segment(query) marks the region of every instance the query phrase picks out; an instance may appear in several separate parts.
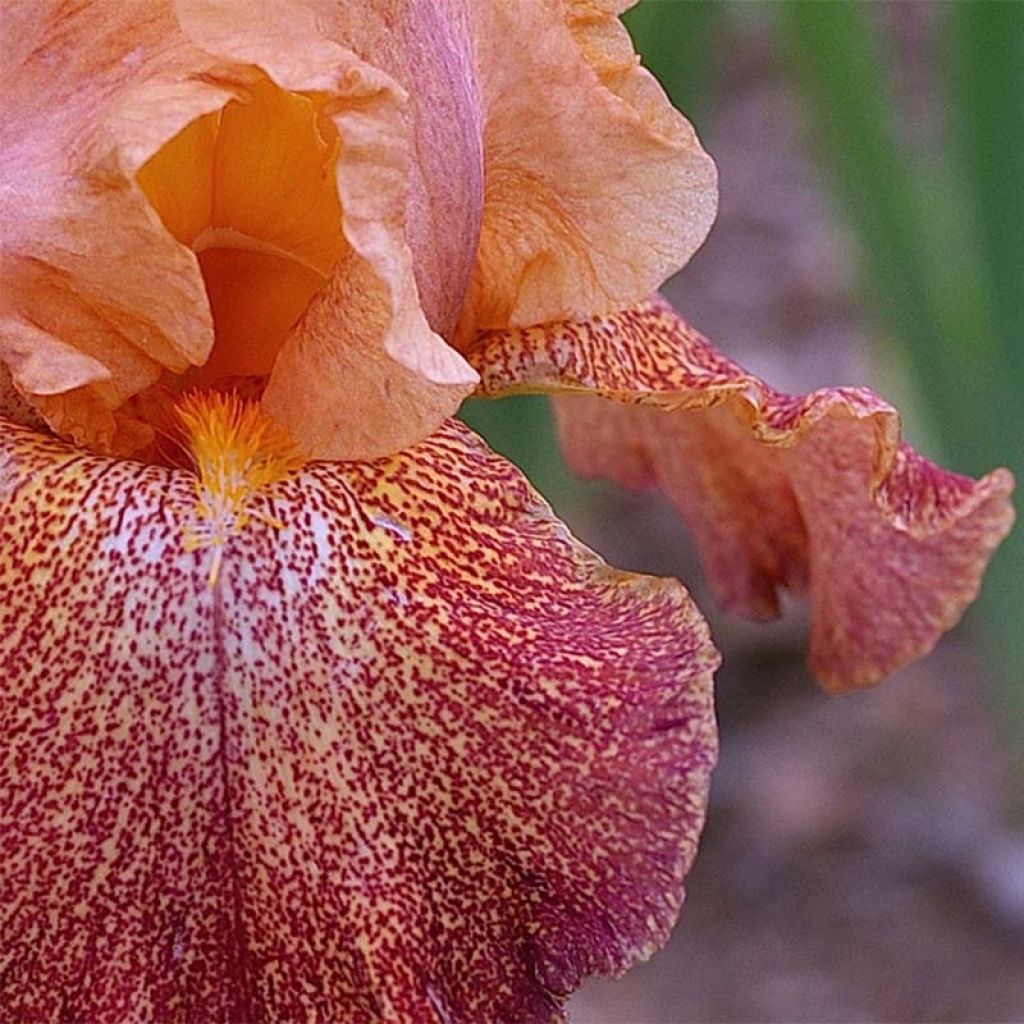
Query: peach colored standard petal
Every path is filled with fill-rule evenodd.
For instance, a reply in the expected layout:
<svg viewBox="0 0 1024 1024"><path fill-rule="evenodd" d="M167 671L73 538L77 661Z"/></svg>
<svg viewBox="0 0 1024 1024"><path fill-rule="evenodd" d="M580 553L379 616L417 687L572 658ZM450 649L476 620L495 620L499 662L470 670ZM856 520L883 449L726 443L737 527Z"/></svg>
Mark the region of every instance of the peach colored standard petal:
<svg viewBox="0 0 1024 1024"><path fill-rule="evenodd" d="M424 308L433 327L448 336L462 307L459 337L467 340L476 328L532 323L582 312L605 312L641 298L684 263L702 242L714 218L717 192L715 169L686 120L672 108L659 85L639 64L626 32L615 16L624 4L538 0L517 4L468 0L377 0L356 4L311 0L284 13L276 0L178 0L176 7L190 33L205 46L271 69L281 58L281 37L313 38L308 23L389 74L406 90L412 141L406 228Z"/></svg>
<svg viewBox="0 0 1024 1024"><path fill-rule="evenodd" d="M331 364L352 339L375 368L361 370L360 379L404 378L406 402L396 409L364 400L357 434L365 438L376 422L405 445L423 437L454 409L477 380L468 365L431 330L421 309L405 234L413 133L406 118L404 93L395 81L329 37L309 6L295 2L245 8L244 17L216 2L170 4L169 0L102 0L77 6L15 0L0 11L6 58L0 81L0 354L17 388L61 434L96 449L127 454L152 442L153 431L134 395L188 386L198 365L208 377L268 374L313 295L324 287L342 250L353 249L379 280L373 290L383 309L367 325L338 315L331 329ZM301 392L308 413L301 424L287 423L314 454L326 457L365 457L382 449L356 450L339 426L338 409L347 403L349 383L292 357L274 382L272 412L289 421ZM323 124L334 137L312 138ZM411 394L422 377L422 399Z"/></svg>
<svg viewBox="0 0 1024 1024"><path fill-rule="evenodd" d="M0 357L8 364L19 391L34 401L54 426L72 437L115 450L124 447L124 434L113 412L129 395L150 385L165 367L178 371L204 358L213 340L203 283L192 258L162 229L131 180L131 160L159 128L171 132L225 99L221 90L186 74L203 68L202 58L177 33L165 2L94 3L69 7L49 1L15 0L0 7L0 28L5 54L0 90ZM116 129L124 126L122 102L131 91L137 104L132 147L124 147ZM30 339L32 359L24 348Z"/></svg>
<svg viewBox="0 0 1024 1024"><path fill-rule="evenodd" d="M413 141L407 199L407 238L412 252L420 300L430 325L442 336L451 337L462 309L476 256L483 206L483 112L477 81L467 0L373 0L357 4L339 4L330 0L319 0L315 11L333 38L345 41L358 54L383 69L404 87ZM232 0L247 10L250 0Z"/></svg>
<svg viewBox="0 0 1024 1024"><path fill-rule="evenodd" d="M322 96L324 115L335 125L340 142L335 177L343 237L357 258L337 260L324 298L310 313L312 324L299 324L281 343L279 360L270 374L265 407L310 452L324 458L353 459L394 451L423 438L456 409L477 381L472 368L431 329L420 303L406 231L414 134L405 115L406 96L392 77L358 58L333 37L341 33L324 4L239 3L234 0L177 0L175 8L186 32L196 44L233 62L259 65L280 88ZM356 351L362 364L352 374L335 372L352 363ZM345 306L337 297L360 294L363 301ZM365 11L370 22L377 23L381 12ZM398 393L399 401L388 402L390 393ZM457 292L466 285L449 282Z"/></svg>
<svg viewBox="0 0 1024 1024"><path fill-rule="evenodd" d="M716 171L686 119L672 108L657 82L639 64L625 30L607 4L531 0L520 4L470 3L480 95L484 111L484 209L479 251L460 336L468 341L475 329L527 325L559 318L609 312L642 298L685 263L702 242L713 221L717 202Z"/></svg>
<svg viewBox="0 0 1024 1024"><path fill-rule="evenodd" d="M267 67L279 66L291 34L304 40L298 49L308 61L311 43L322 51L313 55L313 62L328 68L336 58L330 45L340 44L399 83L405 91L403 108L412 141L407 155L406 230L422 307L434 331L450 336L462 306L476 251L483 199L482 114L477 88L466 0L362 0L358 3L339 3L334 0L306 0L301 4L282 5L281 0L178 0L176 8L187 29L206 44L224 52L243 53L248 61Z"/></svg>
<svg viewBox="0 0 1024 1024"><path fill-rule="evenodd" d="M700 828L715 745L710 682L717 660L702 619L677 583L611 571L572 538L517 472L457 423L401 456L362 465L315 463L267 493L266 517L227 542L216 584L209 586L209 549L186 554L181 540L196 506L191 473L93 457L5 423L0 434L0 657L5 683L0 720L0 1004L15 1019L298 1021L555 1021L562 998L589 972L620 970L664 941L675 918Z"/></svg>
<svg viewBox="0 0 1024 1024"><path fill-rule="evenodd" d="M571 465L583 475L606 476L632 486L660 484L672 498L698 541L706 570L725 604L759 616L776 614L779 587L808 593L812 616L810 667L832 691L871 685L901 665L927 652L976 596L985 564L1012 524L1011 474L1000 469L977 481L942 470L901 442L898 412L868 390L831 388L796 397L779 393L722 356L659 298L609 318L483 336L470 357L482 375L482 393L496 395L526 390L568 393L554 403L564 449Z"/></svg>

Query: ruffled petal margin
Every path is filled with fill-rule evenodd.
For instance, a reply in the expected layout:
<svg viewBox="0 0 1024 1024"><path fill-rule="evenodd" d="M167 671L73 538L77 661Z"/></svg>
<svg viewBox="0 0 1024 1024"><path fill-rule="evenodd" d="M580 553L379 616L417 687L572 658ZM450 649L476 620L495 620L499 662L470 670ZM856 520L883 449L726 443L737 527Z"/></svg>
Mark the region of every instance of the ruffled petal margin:
<svg viewBox="0 0 1024 1024"><path fill-rule="evenodd" d="M263 84L319 100L342 141L334 170L347 258L337 262L309 317L289 330L268 380L266 408L316 458L371 458L422 439L455 410L477 380L462 358L431 328L421 307L407 235L408 191L427 187L411 171L412 133L403 86L328 35L324 9L343 5L132 0L69 5L53 0L0 4L0 32L7 55L0 79L0 357L20 394L59 434L98 451L125 455L145 450L153 442L153 423L139 418L131 400L208 362L216 339L211 305L197 255L165 227L137 177L149 159L200 118L233 103L251 106ZM463 274L451 287L459 299L467 286L476 240L473 226L438 247L437 272ZM272 242L295 214L265 200L287 194L288 182L261 182L267 191L255 204ZM203 197L208 168L184 164L167 191ZM272 116L249 150L265 157L278 145L282 126ZM436 75L428 68L415 80L425 89L443 87L446 53L433 53ZM352 15L380 28L392 22L389 6L375 4ZM454 173L477 152L458 161L449 145L444 170ZM305 195L296 159L290 160L291 185ZM340 296L360 294L358 307L341 310ZM439 306L438 282L430 282L431 304ZM249 196L249 182L238 181L239 200ZM461 204L479 219L478 203ZM247 285L253 301L262 289Z"/></svg>
<svg viewBox="0 0 1024 1024"><path fill-rule="evenodd" d="M669 494L697 540L707 574L724 604L759 617L777 614L779 588L807 594L811 608L810 666L826 688L835 692L872 685L898 667L928 652L976 596L987 561L1012 524L1012 474L1001 468L976 481L939 468L901 441L899 415L892 406L865 389L829 388L794 397L776 391L723 356L659 297L613 316L482 335L469 356L482 378L481 393L490 396L527 392L560 393L554 404L563 448L571 467L584 476L604 476L631 487L659 485Z"/></svg>
<svg viewBox="0 0 1024 1024"><path fill-rule="evenodd" d="M676 916L702 821L715 745L710 677L718 661L702 619L678 583L614 572L573 539L519 473L454 422L414 449L373 463L312 464L268 493L266 517L230 541L215 586L208 585L209 551L184 552L180 533L195 504L194 478L184 471L95 457L0 420L0 666L0 1004L11 1019L158 1020L548 1021L558 1019L561 1000L588 972L618 972L665 940Z"/></svg>

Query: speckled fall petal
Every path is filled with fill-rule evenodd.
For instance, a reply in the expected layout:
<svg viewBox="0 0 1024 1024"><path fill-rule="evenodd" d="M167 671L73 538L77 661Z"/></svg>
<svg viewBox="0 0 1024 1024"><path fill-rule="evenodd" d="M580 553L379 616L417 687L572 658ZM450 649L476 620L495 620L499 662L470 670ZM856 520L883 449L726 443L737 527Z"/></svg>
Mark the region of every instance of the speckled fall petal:
<svg viewBox="0 0 1024 1024"><path fill-rule="evenodd" d="M709 677L718 661L701 618L679 584L611 571L570 536L517 472L454 422L408 453L371 463L313 463L266 493L266 516L229 540L215 586L208 586L209 549L185 553L181 535L196 507L191 473L93 456L3 421L0 431L0 634L0 1016L12 1020L161 1021L531 1022L557 1020L562 999L587 973L620 970L664 941L678 910L701 823L715 741Z"/></svg>
<svg viewBox="0 0 1024 1024"><path fill-rule="evenodd" d="M554 405L564 451L573 469L586 476L605 476L632 487L661 485L671 497L697 540L706 570L723 603L759 617L776 614L779 588L806 594L811 606L810 666L826 687L837 691L871 685L901 665L929 651L976 596L987 560L1013 523L1011 474L998 469L978 481L940 469L901 441L897 410L866 389L831 388L796 396L779 393L720 354L662 300L655 299L610 317L482 336L469 357L482 375L481 392L492 396L525 391L560 393Z"/></svg>

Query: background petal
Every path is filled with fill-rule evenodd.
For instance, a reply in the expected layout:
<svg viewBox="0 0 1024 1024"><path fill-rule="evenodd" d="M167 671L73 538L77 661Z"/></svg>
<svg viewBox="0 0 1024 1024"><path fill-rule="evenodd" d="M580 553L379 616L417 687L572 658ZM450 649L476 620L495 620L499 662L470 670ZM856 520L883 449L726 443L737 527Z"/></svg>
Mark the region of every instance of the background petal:
<svg viewBox="0 0 1024 1024"><path fill-rule="evenodd" d="M566 457L577 473L609 477L629 486L662 485L697 539L706 571L724 603L756 615L776 615L780 587L807 594L812 610L810 665L827 688L838 690L868 685L930 649L976 596L985 564L1012 524L1012 476L1000 469L977 481L940 469L901 441L897 410L867 390L835 388L792 397L776 391L721 355L659 298L607 318L484 335L469 356L482 376L481 392L493 395L529 390L573 393L555 399L556 414Z"/></svg>
<svg viewBox="0 0 1024 1024"><path fill-rule="evenodd" d="M0 709L0 1001L15 1017L120 1020L133 1016L162 1020L555 1020L561 999L587 972L620 970L664 940L677 912L700 827L715 744L709 679L717 661L702 620L678 584L611 571L572 538L517 472L456 423L396 458L361 464L314 463L268 495L266 512L286 526L254 525L230 542L215 589L206 586L209 552L183 553L180 532L195 503L189 473L91 457L12 426L3 426L0 637L6 691Z"/></svg>

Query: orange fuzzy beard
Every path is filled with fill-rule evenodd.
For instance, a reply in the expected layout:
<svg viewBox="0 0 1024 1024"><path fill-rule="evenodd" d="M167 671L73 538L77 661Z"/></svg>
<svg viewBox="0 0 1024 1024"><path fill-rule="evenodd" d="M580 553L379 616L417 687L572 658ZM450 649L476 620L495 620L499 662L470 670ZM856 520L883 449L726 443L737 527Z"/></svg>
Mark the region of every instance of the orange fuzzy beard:
<svg viewBox="0 0 1024 1024"><path fill-rule="evenodd" d="M216 584L225 544L256 519L279 529L285 525L268 513L254 506L270 486L287 478L303 466L304 460L286 432L265 413L257 402L244 399L233 393L191 392L176 404L175 413L185 432L185 444L196 474L196 494L195 517L183 525L184 546L188 552L210 547L215 552L208 579L210 587Z"/></svg>

